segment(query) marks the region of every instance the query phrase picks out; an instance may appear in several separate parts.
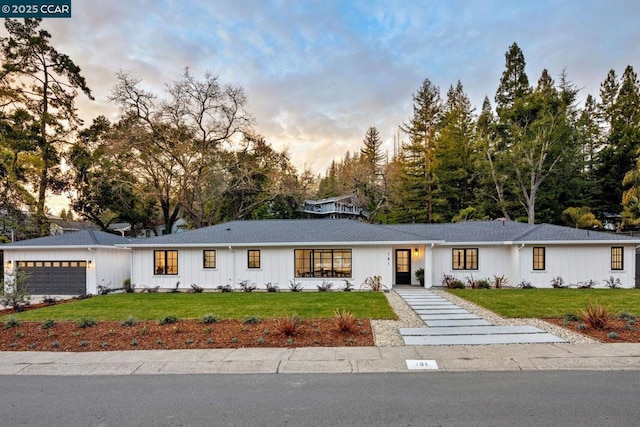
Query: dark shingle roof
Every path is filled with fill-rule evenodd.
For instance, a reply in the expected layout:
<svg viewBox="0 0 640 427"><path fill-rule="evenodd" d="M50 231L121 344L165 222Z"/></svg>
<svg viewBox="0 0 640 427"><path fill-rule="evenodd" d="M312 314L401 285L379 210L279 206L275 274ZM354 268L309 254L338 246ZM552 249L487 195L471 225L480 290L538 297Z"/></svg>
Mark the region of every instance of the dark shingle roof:
<svg viewBox="0 0 640 427"><path fill-rule="evenodd" d="M510 221L470 221L466 222L441 224L401 224L384 226L396 230L401 231L423 237L426 240L438 240L452 243L461 242L476 242L480 243L503 242L554 242L619 241L640 242L640 239L618 234L579 229L548 224L540 224L532 225Z"/></svg>
<svg viewBox="0 0 640 427"><path fill-rule="evenodd" d="M112 246L118 244L126 244L131 240L112 234L95 230L83 230L80 231L25 240L7 244L0 246L1 249L28 247L68 247L103 246Z"/></svg>
<svg viewBox="0 0 640 427"><path fill-rule="evenodd" d="M234 221L185 232L146 239L140 239L131 242L131 246L193 245L260 244L299 243L320 244L324 243L373 242L415 242L424 241L422 237L383 227L346 219L326 220L270 220Z"/></svg>

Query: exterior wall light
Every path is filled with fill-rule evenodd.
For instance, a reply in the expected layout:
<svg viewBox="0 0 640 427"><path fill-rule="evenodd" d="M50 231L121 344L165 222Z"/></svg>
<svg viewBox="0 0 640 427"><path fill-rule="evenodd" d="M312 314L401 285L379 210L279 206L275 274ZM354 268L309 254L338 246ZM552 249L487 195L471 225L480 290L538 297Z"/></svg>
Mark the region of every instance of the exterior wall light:
<svg viewBox="0 0 640 427"><path fill-rule="evenodd" d="M12 267L12 261L10 260L8 261L6 261L6 269L10 270Z"/></svg>
<svg viewBox="0 0 640 427"><path fill-rule="evenodd" d="M92 262L93 261L89 260L87 262L87 267L88 269L92 268Z"/></svg>
<svg viewBox="0 0 640 427"><path fill-rule="evenodd" d="M419 256L419 250L416 246L416 248L414 248L414 256L417 257Z"/></svg>

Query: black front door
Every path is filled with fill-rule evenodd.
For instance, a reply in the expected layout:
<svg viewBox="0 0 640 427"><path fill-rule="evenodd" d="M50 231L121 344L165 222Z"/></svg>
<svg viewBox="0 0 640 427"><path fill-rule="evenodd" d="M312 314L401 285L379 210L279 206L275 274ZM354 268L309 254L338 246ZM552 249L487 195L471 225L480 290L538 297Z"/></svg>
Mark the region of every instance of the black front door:
<svg viewBox="0 0 640 427"><path fill-rule="evenodd" d="M397 249L395 252L395 262L396 270L395 285L406 285L411 284L411 249Z"/></svg>

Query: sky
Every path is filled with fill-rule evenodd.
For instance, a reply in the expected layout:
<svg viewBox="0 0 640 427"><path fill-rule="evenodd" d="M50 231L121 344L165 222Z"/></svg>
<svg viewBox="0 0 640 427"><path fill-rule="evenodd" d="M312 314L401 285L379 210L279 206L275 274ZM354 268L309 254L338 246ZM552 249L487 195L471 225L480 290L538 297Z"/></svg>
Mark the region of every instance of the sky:
<svg viewBox="0 0 640 427"><path fill-rule="evenodd" d="M52 44L81 68L96 101L79 96L76 105L87 126L99 114L117 121L118 108L106 100L115 83L115 75L120 69L142 79L146 88L162 97L166 84L179 79L185 67L201 78L207 71L219 76L222 82L243 87L248 98L248 109L254 119L254 129L278 150L286 148L298 169L308 168L322 174L334 159L341 159L347 151L359 150L367 128L375 125L390 153L400 124L411 119L412 97L426 78L439 87L443 98L449 86L460 80L478 112L486 95L493 101L505 61L505 51L516 41L525 55L529 80L534 84L545 67L556 79L563 70L579 89L582 100L589 94L597 95L599 86L611 68L620 76L628 64L640 70L640 0L326 0L308 1L282 0L72 0L72 19L45 19L41 25L52 34Z"/></svg>

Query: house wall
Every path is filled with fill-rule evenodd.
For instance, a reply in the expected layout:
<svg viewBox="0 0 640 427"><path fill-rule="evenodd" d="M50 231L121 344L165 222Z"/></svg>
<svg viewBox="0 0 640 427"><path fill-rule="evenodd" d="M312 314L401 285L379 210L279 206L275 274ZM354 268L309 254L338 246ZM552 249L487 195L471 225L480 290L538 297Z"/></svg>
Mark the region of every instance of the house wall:
<svg viewBox="0 0 640 427"><path fill-rule="evenodd" d="M72 249L56 247L50 247L45 249L5 249L4 275L6 280L11 272L6 269L6 262L11 261L14 269L17 261L91 261L91 267L87 266L86 283L86 292L96 294L98 285L108 285L112 288L118 288L122 286L122 281L130 275L130 254L128 250L113 248L98 248L94 249L82 248Z"/></svg>
<svg viewBox="0 0 640 427"><path fill-rule="evenodd" d="M91 268L88 272L87 279L87 293L97 294L97 286L107 286L112 289L121 288L124 280L130 277L131 271L131 252L127 249L112 249L100 248L95 250Z"/></svg>
<svg viewBox="0 0 640 427"><path fill-rule="evenodd" d="M533 245L524 247L519 251L520 265L520 278L511 284L516 284L521 280L525 280L537 287L552 287L551 280L558 276L562 277L565 285L587 282L591 280L598 282L599 286L605 286L605 280L610 278L619 279L625 288L631 288L635 286L635 245L625 245L621 244L611 245L590 244L581 246L571 245ZM624 250L623 270L611 270L611 246L622 246ZM545 270L539 271L533 271L533 246L540 247L545 247Z"/></svg>
<svg viewBox="0 0 640 427"><path fill-rule="evenodd" d="M329 246L257 247L228 247L184 248L133 248L131 279L137 288L160 286L164 289L173 288L179 280L181 289L189 289L192 283L207 289L214 289L221 285L230 285L237 289L240 281L246 280L257 285L259 289L265 289L267 283L277 284L281 289L286 290L295 274L294 249L331 249L348 248L352 250L352 278L347 278L357 289L369 276L380 275L384 285L390 288L393 284L390 247L369 246L363 247ZM178 249L178 275L155 275L153 270L154 250L175 250ZM314 290L325 281L332 282L335 290L342 288L345 283L343 278L295 278L304 288ZM247 267L248 249L261 249L261 269L251 269ZM216 269L203 269L203 249L216 249Z"/></svg>
<svg viewBox="0 0 640 427"><path fill-rule="evenodd" d="M511 283L513 283L513 274L511 258L511 247L503 244L495 245L484 245L462 244L453 246L445 245L440 245L432 247L432 265L430 277L434 286L441 286L445 275L452 276L464 282L469 277L473 276L474 279L488 278L492 279L494 275L504 275L508 277ZM454 248L478 248L478 270L452 270L453 257L452 252Z"/></svg>

